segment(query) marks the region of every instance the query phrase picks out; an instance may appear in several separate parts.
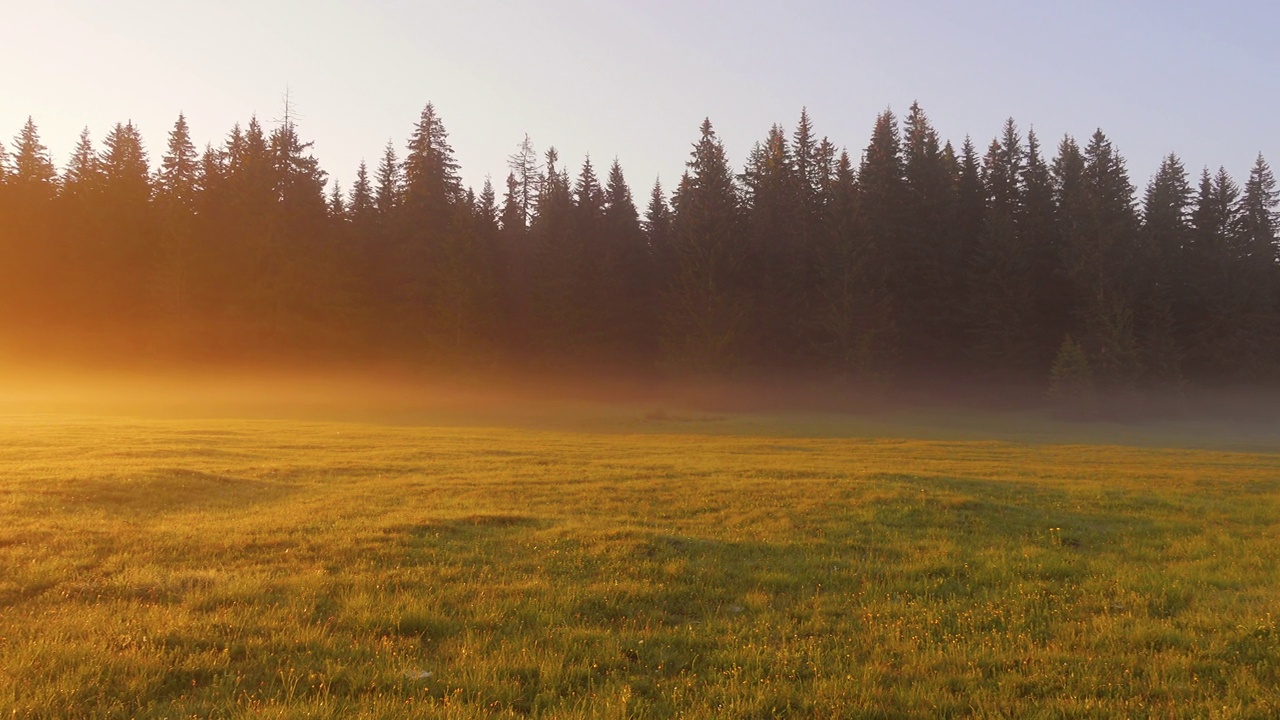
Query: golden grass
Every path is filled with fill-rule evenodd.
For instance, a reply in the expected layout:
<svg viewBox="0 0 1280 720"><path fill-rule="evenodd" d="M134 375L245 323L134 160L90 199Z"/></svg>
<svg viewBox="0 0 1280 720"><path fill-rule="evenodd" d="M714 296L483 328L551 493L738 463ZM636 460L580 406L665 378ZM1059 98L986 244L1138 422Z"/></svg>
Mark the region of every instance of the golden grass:
<svg viewBox="0 0 1280 720"><path fill-rule="evenodd" d="M1280 545L1277 540L1280 454L972 440L840 437L849 426L812 427L759 419L618 421L606 432L508 427L392 426L321 421L163 420L22 415L0 420L0 715L20 717L1197 717L1269 717L1280 713Z"/></svg>

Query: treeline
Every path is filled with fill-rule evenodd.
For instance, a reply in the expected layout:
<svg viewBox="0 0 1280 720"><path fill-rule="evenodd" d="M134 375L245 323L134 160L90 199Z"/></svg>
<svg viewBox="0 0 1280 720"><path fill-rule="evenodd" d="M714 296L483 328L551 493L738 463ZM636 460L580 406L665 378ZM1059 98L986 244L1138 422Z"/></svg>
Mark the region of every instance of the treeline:
<svg viewBox="0 0 1280 720"><path fill-rule="evenodd" d="M517 147L501 195L488 181L478 193L463 185L444 124L428 104L402 151L390 143L372 168L362 163L349 190L331 185L289 115L269 130L255 120L234 128L222 144L197 150L180 115L154 172L136 126L118 123L96 148L86 129L65 168L58 173L30 120L0 157L0 305L7 342L164 355L365 357L568 369L623 368L704 374L802 372L874 381L928 377L1048 385L1065 394L1202 383L1274 381L1280 373L1280 285L1276 181L1261 156L1242 187L1222 169L1193 180L1175 154L1166 158L1139 199L1122 157L1100 130L1083 145L1066 136L1051 153L1010 119L986 148L942 141L918 104L901 121L887 110L876 119L869 145L852 155L817 133L806 112L792 131L775 125L736 172L709 121L703 124L681 180L670 194L659 184L638 204L617 162L598 170L589 158L574 170L551 149L539 154L528 138Z"/></svg>

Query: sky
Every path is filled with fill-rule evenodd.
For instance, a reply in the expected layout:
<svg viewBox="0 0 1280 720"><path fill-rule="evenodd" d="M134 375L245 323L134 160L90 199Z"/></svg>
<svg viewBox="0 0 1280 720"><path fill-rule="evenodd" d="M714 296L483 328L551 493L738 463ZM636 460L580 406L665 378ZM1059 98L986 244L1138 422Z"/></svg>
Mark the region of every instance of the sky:
<svg viewBox="0 0 1280 720"><path fill-rule="evenodd" d="M673 190L704 117L710 117L737 169L775 122L791 130L805 106L819 131L858 158L879 112L920 103L943 138L959 144L968 134L982 150L1008 117L1035 131L1050 154L1065 133L1084 141L1101 127L1124 156L1140 193L1164 155L1176 151L1192 174L1221 165L1243 182L1259 151L1280 166L1280 2L951 1L879 2L712 0L398 0L204 0L45 0L0 8L0 138L11 139L30 115L61 169L84 126L98 142L115 123L131 120L141 129L154 165L179 112L185 113L197 145L222 143L235 122L279 122L287 91L304 137L328 173L348 187L362 158L373 168L389 140L400 154L426 102L433 102L450 135L466 183L478 189L488 175L501 193L510 156L527 133L540 152L553 145L574 174L588 153L600 172L617 157L641 205L656 177Z"/></svg>

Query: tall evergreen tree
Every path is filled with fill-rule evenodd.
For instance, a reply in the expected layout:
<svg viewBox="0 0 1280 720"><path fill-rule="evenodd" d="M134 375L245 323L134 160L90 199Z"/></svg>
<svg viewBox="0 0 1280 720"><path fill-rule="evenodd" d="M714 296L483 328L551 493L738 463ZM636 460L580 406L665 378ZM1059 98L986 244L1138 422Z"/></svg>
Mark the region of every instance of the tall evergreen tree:
<svg viewBox="0 0 1280 720"><path fill-rule="evenodd" d="M531 225L540 188L541 168L531 139L527 133L519 146L517 152L509 157L509 165L517 191L516 195L511 195L512 201L521 210L523 223L526 228Z"/></svg>
<svg viewBox="0 0 1280 720"><path fill-rule="evenodd" d="M674 275L664 303L664 347L666 360L675 367L694 372L724 370L741 364L744 338L751 309L742 281L742 216L738 192L722 143L708 118L702 125L675 200L673 227Z"/></svg>
<svg viewBox="0 0 1280 720"><path fill-rule="evenodd" d="M1278 259L1277 234L1280 223L1280 215L1276 212L1280 203L1280 198L1275 177L1263 156L1259 154L1245 184L1239 210L1239 232L1236 255L1268 274L1273 272Z"/></svg>
<svg viewBox="0 0 1280 720"><path fill-rule="evenodd" d="M377 210L372 186L369 178L367 164L362 160L357 169L356 179L353 184L347 204L348 213L354 223L364 223Z"/></svg>
<svg viewBox="0 0 1280 720"><path fill-rule="evenodd" d="M1237 211L1237 223L1232 245L1234 259L1231 286L1235 300L1233 314L1238 323L1233 346L1236 352L1238 377L1251 381L1274 377L1280 365L1275 356L1280 347L1280 316L1277 253L1278 206L1280 201L1275 178L1263 157L1259 155L1244 186Z"/></svg>
<svg viewBox="0 0 1280 720"><path fill-rule="evenodd" d="M742 338L745 346L750 347L753 361L770 367L793 363L802 349L802 327L805 304L802 292L807 287L802 279L804 254L800 245L803 241L801 225L805 222L802 200L805 182L800 178L796 160L782 126L775 124L771 128L765 141L755 145L740 181L746 206L746 252L744 278L749 284L744 289L754 301L755 322L749 337ZM812 147L805 166L812 166Z"/></svg>
<svg viewBox="0 0 1280 720"><path fill-rule="evenodd" d="M104 139L104 148L99 157L104 186L112 202L140 205L150 200L151 191L149 162L140 132L130 121L125 124L117 123Z"/></svg>
<svg viewBox="0 0 1280 720"><path fill-rule="evenodd" d="M402 193L402 170L392 143L388 142L384 149L383 155L375 174L376 183L375 206L383 222L388 222L395 208L399 206Z"/></svg>
<svg viewBox="0 0 1280 720"><path fill-rule="evenodd" d="M1193 310L1186 305L1188 284L1195 271L1185 263L1185 252L1189 245L1191 204L1193 194L1184 165L1175 154L1169 153L1163 161L1144 192L1142 219L1143 223L1137 277L1142 324L1139 331L1143 363L1151 380L1167 384L1180 384L1182 377L1183 352L1179 335L1178 319Z"/></svg>
<svg viewBox="0 0 1280 720"><path fill-rule="evenodd" d="M606 248L606 265L601 270L601 279L605 284L609 323L605 336L608 352L615 358L650 363L654 360L658 333L658 299L659 287L655 259L641 226L638 210L619 161L615 158L610 167L604 190L604 207L601 219L601 238Z"/></svg>
<svg viewBox="0 0 1280 720"><path fill-rule="evenodd" d="M442 233L447 226L454 206L461 199L462 189L457 163L444 126L433 105L427 103L410 138L403 167L404 200L409 212L414 213L414 225L425 229L430 233Z"/></svg>
<svg viewBox="0 0 1280 720"><path fill-rule="evenodd" d="M849 380L872 380L887 373L889 335L892 329L886 271L880 252L864 231L858 185L852 162L847 152L842 152L836 162L824 225L826 229L818 255L819 270L815 278L821 300L818 305L815 341L821 362L839 376Z"/></svg>
<svg viewBox="0 0 1280 720"><path fill-rule="evenodd" d="M1131 387L1142 375L1141 355L1136 328L1139 322L1133 289L1139 220L1135 211L1134 192L1124 162L1104 133L1098 129L1083 152L1080 195L1059 206L1068 220L1063 238L1067 267L1079 303L1076 308L1080 331L1078 337L1090 359L1098 381L1104 387Z"/></svg>
<svg viewBox="0 0 1280 720"><path fill-rule="evenodd" d="M19 203L34 202L51 199L57 190L57 174L47 149L40 141L39 134L33 119L29 117L13 144L12 175L8 181L13 193L17 194Z"/></svg>
<svg viewBox="0 0 1280 720"><path fill-rule="evenodd" d="M81 205L93 198L102 190L103 179L99 160L91 139L89 130L86 126L82 131L62 176L60 187L60 197Z"/></svg>
<svg viewBox="0 0 1280 720"><path fill-rule="evenodd" d="M870 143L864 152L858 175L858 232L864 253L869 254L863 263L883 267L884 277L870 280L873 285L885 284L886 298L876 309L886 311L889 317L883 322L872 323L880 330L875 335L881 345L868 351L874 365L887 369L892 361L901 357L899 331L904 324L910 325L911 318L904 317L903 309L914 306L906 297L917 291L911 277L901 272L904 255L902 251L906 194L900 136L896 116L887 109L877 117Z"/></svg>
<svg viewBox="0 0 1280 720"><path fill-rule="evenodd" d="M1022 176L1023 191L1021 213L1017 220L1018 233L1030 259L1031 285L1034 289L1034 347L1027 367L1049 367L1069 326L1069 318L1060 299L1067 294L1062 275L1058 272L1057 253L1060 242L1052 172L1041 151L1041 146L1033 128L1027 132L1025 163Z"/></svg>
<svg viewBox="0 0 1280 720"><path fill-rule="evenodd" d="M163 203L190 211L194 209L199 185L199 157L190 136L189 128L184 115L180 113L168 138L168 144L155 179L156 198Z"/></svg>
<svg viewBox="0 0 1280 720"><path fill-rule="evenodd" d="M665 292L670 283L675 271L675 262L673 240L673 213L660 179L655 179L646 208L642 225L649 253L653 258L656 288L661 292Z"/></svg>
<svg viewBox="0 0 1280 720"><path fill-rule="evenodd" d="M984 225L971 263L973 282L969 290L970 310L969 325L973 334L972 351L982 374L992 377L1023 379L1034 369L1028 366L1034 358L1038 319L1035 311L1034 258L1020 231L1024 210L1025 151L1016 125L1011 118L1006 121L1001 137L993 141L985 158L983 172L988 201Z"/></svg>
<svg viewBox="0 0 1280 720"><path fill-rule="evenodd" d="M955 224L956 202L953 180L936 132L919 103L912 103L906 118L902 158L903 175L902 220L894 274L903 281L896 296L903 356L916 369L938 374L960 350L961 338L957 330L964 326L955 299L962 290L963 279L960 247L951 231Z"/></svg>

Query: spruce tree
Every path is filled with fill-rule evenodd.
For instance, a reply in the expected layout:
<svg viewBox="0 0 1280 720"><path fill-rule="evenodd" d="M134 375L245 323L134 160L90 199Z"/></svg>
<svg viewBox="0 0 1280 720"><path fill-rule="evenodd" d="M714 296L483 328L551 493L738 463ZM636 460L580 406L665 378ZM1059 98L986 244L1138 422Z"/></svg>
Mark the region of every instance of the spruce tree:
<svg viewBox="0 0 1280 720"><path fill-rule="evenodd" d="M936 132L919 103L912 103L904 124L903 153L903 210L900 245L894 272L905 282L909 280L913 287L899 287L897 306L903 357L916 370L937 374L951 364L962 344L958 331L963 325L956 298L963 288L964 279L960 245L953 234L956 210L954 183Z"/></svg>
<svg viewBox="0 0 1280 720"><path fill-rule="evenodd" d="M39 134L33 119L29 117L13 144L12 175L7 182L19 203L47 201L53 197L57 189L57 174L47 149L40 141Z"/></svg>
<svg viewBox="0 0 1280 720"><path fill-rule="evenodd" d="M521 204L521 191L519 183L514 173L509 173L506 182L506 189L504 193L503 207L500 216L500 224L504 231L511 232L518 229L522 231L527 230L526 217L525 212Z"/></svg>
<svg viewBox="0 0 1280 720"><path fill-rule="evenodd" d="M413 215L413 224L431 234L443 233L451 220L453 207L461 198L462 192L457 163L444 126L433 105L428 103L423 110L410 138L403 166L403 195L407 211Z"/></svg>
<svg viewBox="0 0 1280 720"><path fill-rule="evenodd" d="M202 189L201 160L195 149L184 114L180 113L169 135L166 150L153 182L161 227L161 238L158 300L161 306L161 315L174 332L186 332L191 308L192 273L195 261L193 243L195 232L195 215Z"/></svg>
<svg viewBox="0 0 1280 720"><path fill-rule="evenodd" d="M1025 163L1022 176L1023 191L1021 213L1017 220L1018 234L1029 256L1031 277L1030 281L1034 296L1034 319L1032 357L1028 359L1027 367L1042 368L1050 364L1057 348L1069 325L1069 318L1064 309L1062 299L1067 293L1063 277L1059 271L1057 254L1060 241L1052 173L1042 154L1040 143L1033 128L1027 132Z"/></svg>
<svg viewBox="0 0 1280 720"><path fill-rule="evenodd" d="M572 186L567 172L558 167L559 157L557 149L551 146L544 154L544 175L536 182L539 189L534 205L535 211L529 234L529 262L526 268L534 333L538 345L535 349L544 361L557 357L566 359L582 356L581 338L577 331L582 328L587 310L581 294L581 281L584 265L575 225L577 219Z"/></svg>
<svg viewBox="0 0 1280 720"><path fill-rule="evenodd" d="M102 174L99 160L91 139L89 130L86 126L82 131L62 176L60 187L60 198L81 205L95 197L102 189Z"/></svg>
<svg viewBox="0 0 1280 720"><path fill-rule="evenodd" d="M542 169L531 139L526 133L516 153L509 157L509 166L515 182L516 193L511 196L513 204L521 210L523 226L531 226L538 195Z"/></svg>
<svg viewBox="0 0 1280 720"><path fill-rule="evenodd" d="M638 210L619 161L615 158L610 167L604 190L604 208L601 220L601 237L607 249L607 265L601 269L601 277L606 284L609 325L605 333L608 353L618 360L651 363L654 359L658 329L658 282L655 259L641 226Z"/></svg>
<svg viewBox="0 0 1280 720"><path fill-rule="evenodd" d="M199 157L190 137L190 132L184 114L180 113L169 135L167 147L155 179L156 199L167 205L179 207L189 211L194 210L199 184Z"/></svg>
<svg viewBox="0 0 1280 720"><path fill-rule="evenodd" d="M328 211L328 203L324 190L327 174L320 167L317 159L309 151L315 143L302 141L286 100L285 119L272 131L269 140L273 169L273 187L282 211L289 216L288 224L301 230L303 234L317 230Z"/></svg>
<svg viewBox="0 0 1280 720"><path fill-rule="evenodd" d="M775 123L771 128L765 141L755 145L740 181L746 206L747 254L744 264L745 291L752 296L755 319L750 336L742 339L753 355L752 361L767 366L778 366L793 363L802 349L801 319L805 316L803 265L802 237L805 212L801 204L807 182L801 179L795 159L783 128ZM812 152L811 147L806 166L811 166Z"/></svg>
<svg viewBox="0 0 1280 720"><path fill-rule="evenodd" d="M473 206L474 213L485 230L485 234L497 233L498 227L499 210L497 206L496 193L491 178L486 176L482 189Z"/></svg>
<svg viewBox="0 0 1280 720"><path fill-rule="evenodd" d="M1193 193L1183 163L1171 152L1163 161L1144 192L1142 220L1142 241L1139 248L1138 288L1141 322L1139 337L1148 378L1158 384L1178 386L1182 380L1183 350L1179 330L1179 320L1195 310L1186 306L1187 289L1195 270L1185 262L1190 236L1190 214Z"/></svg>
<svg viewBox="0 0 1280 720"><path fill-rule="evenodd" d="M355 181L352 187L347 205L348 213L354 223L361 224L365 223L377 209L372 187L368 174L367 164L362 160L358 167Z"/></svg>
<svg viewBox="0 0 1280 720"><path fill-rule="evenodd" d="M130 121L125 124L117 123L104 139L104 148L99 157L104 187L112 202L142 205L151 199L151 181L148 159L140 132Z"/></svg>
<svg viewBox="0 0 1280 720"><path fill-rule="evenodd" d="M1067 261L1067 270L1078 304L1076 308L1080 342L1089 355L1099 384L1113 388L1131 388L1142 375L1141 354L1136 333L1138 321L1133 286L1139 223L1134 204L1134 188L1130 182L1124 162L1104 133L1098 129L1081 155L1083 166L1076 195L1060 203L1067 224L1063 237L1063 248Z"/></svg>
<svg viewBox="0 0 1280 720"><path fill-rule="evenodd" d="M402 192L402 171L393 144L389 141L385 147L383 154L375 174L376 185L375 206L381 219L385 223L390 221L392 214L399 205Z"/></svg>
<svg viewBox="0 0 1280 720"><path fill-rule="evenodd" d="M1280 216L1277 212L1280 200L1275 177L1264 158L1259 154L1247 180L1240 201L1238 234L1236 254L1241 260L1267 273L1272 272L1278 259L1277 234L1280 223Z"/></svg>
<svg viewBox="0 0 1280 720"><path fill-rule="evenodd" d="M654 264L655 285L660 292L665 292L670 283L675 271L675 262L673 240L673 213L660 180L656 178L649 197L641 227L645 234L648 249Z"/></svg>
<svg viewBox="0 0 1280 720"><path fill-rule="evenodd" d="M887 109L877 117L870 143L864 152L858 175L858 233L863 254L869 254L861 263L882 268L885 276L870 281L874 287L882 282L887 292L884 302L877 307L888 314L887 320L872 323L883 330L874 334L879 345L867 352L876 358L868 363L887 369L901 357L900 328L911 326L916 317L904 315L903 308L915 309L911 300L904 298L918 290L911 278L900 271L904 261L903 244L906 193L899 130L895 115Z"/></svg>
<svg viewBox="0 0 1280 720"><path fill-rule="evenodd" d="M888 341L892 330L887 282L887 270L879 251L864 231L858 185L852 162L847 152L841 152L837 161L826 207L824 226L826 230L820 244L816 282L821 300L817 307L814 341L819 361L837 376L849 380L866 381L875 380L888 373Z"/></svg>
<svg viewBox="0 0 1280 720"><path fill-rule="evenodd" d="M1231 279L1236 301L1235 314L1239 321L1234 345L1238 359L1238 377L1253 382L1274 376L1280 363L1275 356L1280 347L1280 309L1278 305L1277 236L1278 222L1277 207L1280 201L1274 176L1263 157L1259 154L1246 182L1239 202L1233 246L1234 263Z"/></svg>
<svg viewBox="0 0 1280 720"><path fill-rule="evenodd" d="M331 189L327 202L327 206L330 218L336 221L343 222L349 219L346 197L342 190L340 182L335 181Z"/></svg>
<svg viewBox="0 0 1280 720"><path fill-rule="evenodd" d="M1028 366L1034 356L1038 319L1036 312L1033 266L1034 259L1020 232L1020 221L1024 213L1024 193L1025 151L1016 125L1011 117L1005 123L1002 135L991 143L983 165L983 177L987 195L984 225L970 265L972 275L969 291L969 325L972 336L971 354L980 375L1008 380L1023 380L1034 369Z"/></svg>
<svg viewBox="0 0 1280 720"><path fill-rule="evenodd" d="M675 200L672 243L675 269L664 303L664 357L673 367L696 373L728 370L742 363L743 344L751 309L742 281L743 229L738 190L723 146L709 119L703 122Z"/></svg>

